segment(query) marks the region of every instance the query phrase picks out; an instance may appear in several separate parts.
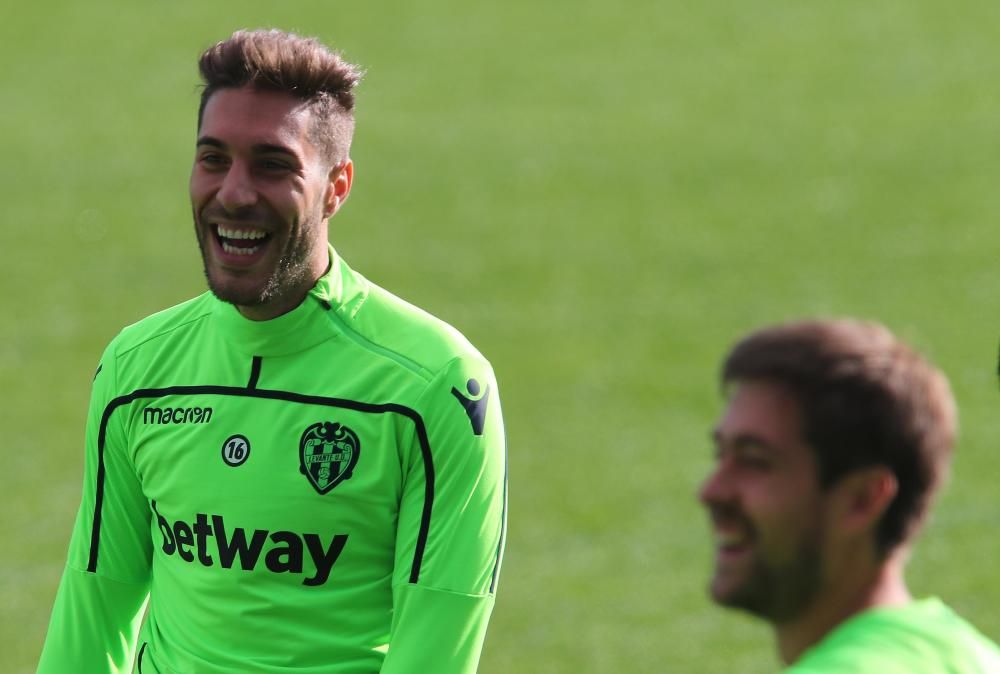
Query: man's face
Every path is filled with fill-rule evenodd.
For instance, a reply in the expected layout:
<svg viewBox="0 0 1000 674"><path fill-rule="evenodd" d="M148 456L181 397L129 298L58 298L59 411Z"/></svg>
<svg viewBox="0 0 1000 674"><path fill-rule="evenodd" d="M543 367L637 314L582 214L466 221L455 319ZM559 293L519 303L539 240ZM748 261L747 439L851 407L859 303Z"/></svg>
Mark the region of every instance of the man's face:
<svg viewBox="0 0 1000 674"><path fill-rule="evenodd" d="M190 190L195 228L210 289L221 299L239 306L245 315L258 319L274 317L295 308L328 265L326 220L346 197L350 187L350 165L330 169L308 137L311 114L307 104L285 93L232 87L214 92L204 109L190 182Z"/></svg>
<svg viewBox="0 0 1000 674"><path fill-rule="evenodd" d="M817 594L822 576L821 554L824 534L823 515L824 498L817 479L817 468L813 451L802 438L800 408L787 389L772 383L756 381L739 383L714 433L717 454L716 465L700 489L699 498L709 511L715 536L715 566L710 588L713 599L722 605L741 608L777 623L794 618Z"/></svg>

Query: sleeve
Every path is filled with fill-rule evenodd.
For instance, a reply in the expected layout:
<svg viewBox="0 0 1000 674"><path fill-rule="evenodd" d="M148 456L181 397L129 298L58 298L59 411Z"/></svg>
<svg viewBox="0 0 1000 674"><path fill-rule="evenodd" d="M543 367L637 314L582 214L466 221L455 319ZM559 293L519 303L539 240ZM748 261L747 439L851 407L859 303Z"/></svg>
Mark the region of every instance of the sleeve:
<svg viewBox="0 0 1000 674"><path fill-rule="evenodd" d="M127 452L123 422L123 411L114 407L116 368L112 345L105 353L94 380L86 431L84 479L81 502L70 542L67 562L57 593L38 669L38 674L61 674L72 671L84 671L90 674L115 674L131 671L136 639L148 591L151 557L149 508Z"/></svg>
<svg viewBox="0 0 1000 674"><path fill-rule="evenodd" d="M407 460L399 518L393 590L393 618L388 651L380 674L411 674L416 671L439 674L472 674L476 672L488 622L493 607L506 533L506 446L497 385L490 366L482 360L455 359L429 385L419 407L422 424L418 422L415 442Z"/></svg>

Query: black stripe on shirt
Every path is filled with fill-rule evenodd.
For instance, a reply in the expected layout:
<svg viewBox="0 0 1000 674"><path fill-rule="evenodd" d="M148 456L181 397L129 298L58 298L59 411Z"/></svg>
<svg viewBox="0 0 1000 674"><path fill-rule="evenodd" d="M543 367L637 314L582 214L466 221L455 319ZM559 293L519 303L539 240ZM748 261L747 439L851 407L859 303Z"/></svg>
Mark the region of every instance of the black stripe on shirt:
<svg viewBox="0 0 1000 674"><path fill-rule="evenodd" d="M504 450L504 469L503 492L503 502L501 518L501 527L490 587L490 593L495 593L503 550L505 542L507 526L508 486L508 481L507 448L505 439Z"/></svg>
<svg viewBox="0 0 1000 674"><path fill-rule="evenodd" d="M253 356L250 377L247 386L248 389L256 389L260 376L262 361L262 356Z"/></svg>
<svg viewBox="0 0 1000 674"><path fill-rule="evenodd" d="M104 455L108 423L113 412L120 407L140 399L149 399L177 395L227 395L237 397L248 397L341 408L374 414L395 413L409 418L414 424L424 464L425 482L425 497L410 575L410 583L417 583L429 532L434 496L435 475L433 461L425 425L421 416L413 409L394 403L376 404L344 399L303 394L287 391L212 385L196 386L177 386L154 389L139 389L129 394L112 399L104 409L98 433L98 460L91 544L87 570L92 573L97 571L105 474Z"/></svg>

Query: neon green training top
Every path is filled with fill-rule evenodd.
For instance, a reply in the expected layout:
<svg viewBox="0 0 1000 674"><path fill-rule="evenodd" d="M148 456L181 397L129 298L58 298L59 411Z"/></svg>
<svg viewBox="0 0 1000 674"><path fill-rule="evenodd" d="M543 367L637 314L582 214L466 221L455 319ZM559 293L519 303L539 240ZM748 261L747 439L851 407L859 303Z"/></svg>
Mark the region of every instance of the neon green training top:
<svg viewBox="0 0 1000 674"><path fill-rule="evenodd" d="M142 672L146 674L287 672L353 674L465 674L475 672L493 604L505 536L506 480L505 440L496 383L490 365L456 330L372 284L349 268L331 248L331 268L297 309L270 321L254 322L208 293L126 328L109 344L95 378L87 430L83 495L38 671L42 674ZM148 597L148 617L137 634Z"/></svg>
<svg viewBox="0 0 1000 674"><path fill-rule="evenodd" d="M849 619L833 630L819 643L807 651L785 674L1000 674L1000 648L936 598L930 598L899 607L867 610Z"/></svg>

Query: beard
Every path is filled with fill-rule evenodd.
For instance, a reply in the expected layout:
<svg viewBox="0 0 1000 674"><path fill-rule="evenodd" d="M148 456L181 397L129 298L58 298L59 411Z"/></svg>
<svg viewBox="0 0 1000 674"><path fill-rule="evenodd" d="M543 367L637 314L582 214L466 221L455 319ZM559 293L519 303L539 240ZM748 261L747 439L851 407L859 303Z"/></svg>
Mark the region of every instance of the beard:
<svg viewBox="0 0 1000 674"><path fill-rule="evenodd" d="M786 541L779 552L773 543L762 542L758 528L741 513L734 509L715 506L712 517L738 523L747 533L754 548L744 568L733 570L717 566L711 589L712 598L721 605L741 609L776 624L788 621L801 613L816 597L821 590L823 574L822 550L823 526L818 518L802 524L796 539Z"/></svg>
<svg viewBox="0 0 1000 674"><path fill-rule="evenodd" d="M795 618L810 604L819 592L821 584L821 562L819 546L813 540L802 543L793 558L780 564L768 562L758 557L754 560L748 576L738 588L722 597L715 598L722 605L745 610L772 623L779 624Z"/></svg>
<svg viewBox="0 0 1000 674"><path fill-rule="evenodd" d="M261 306L281 297L291 288L300 287L307 282L309 274L308 256L310 251L301 241L289 241L270 274L266 276L259 285L248 287L238 287L220 280L214 279L204 259L203 251L204 274L210 291L220 300L238 306Z"/></svg>
<svg viewBox="0 0 1000 674"><path fill-rule="evenodd" d="M282 224L269 227L271 234L264 245L271 247L282 246L281 250L276 253L272 250L265 251L273 261L270 269L255 271L257 278L250 278L249 273L235 281L229 274L214 269L208 247L212 244L208 239L216 235L212 227L200 224L206 222L212 222L220 216L233 224L258 225L262 223L274 223L278 221L273 215L256 212L252 209L230 213L215 209L203 211L201 218L194 214L195 229L203 264L203 270L209 290L220 300L238 306L251 307L264 305L313 284L311 261L315 251L315 246L324 243L315 241L322 212L309 213L296 225L289 227ZM286 238L281 241L282 233Z"/></svg>

